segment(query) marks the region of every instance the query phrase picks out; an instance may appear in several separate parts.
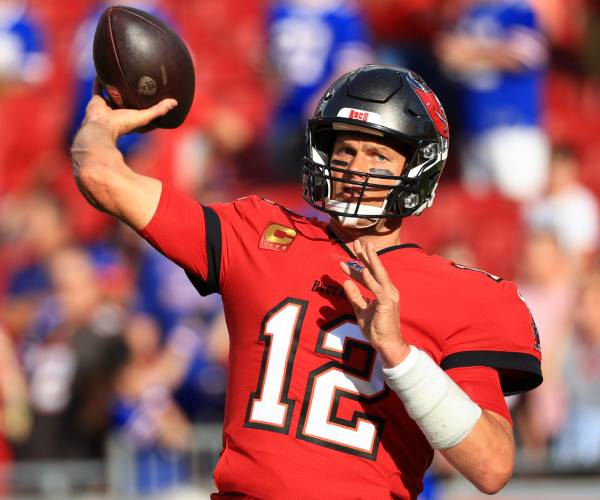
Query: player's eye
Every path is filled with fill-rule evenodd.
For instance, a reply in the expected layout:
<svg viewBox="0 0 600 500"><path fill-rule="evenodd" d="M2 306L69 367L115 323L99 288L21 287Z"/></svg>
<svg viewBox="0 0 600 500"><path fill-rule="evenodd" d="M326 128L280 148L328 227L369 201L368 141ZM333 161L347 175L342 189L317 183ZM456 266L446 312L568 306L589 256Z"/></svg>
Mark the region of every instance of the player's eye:
<svg viewBox="0 0 600 500"><path fill-rule="evenodd" d="M348 167L350 163L356 152L353 148L345 146L347 147L342 147L334 152L332 156L331 163L333 165L341 167Z"/></svg>
<svg viewBox="0 0 600 500"><path fill-rule="evenodd" d="M352 148L347 146L345 147L341 147L337 152L336 150L336 154L341 155L347 155L351 156L355 154L355 150Z"/></svg>
<svg viewBox="0 0 600 500"><path fill-rule="evenodd" d="M384 162L389 161L389 158L384 155L380 153L374 153L373 157L379 162Z"/></svg>

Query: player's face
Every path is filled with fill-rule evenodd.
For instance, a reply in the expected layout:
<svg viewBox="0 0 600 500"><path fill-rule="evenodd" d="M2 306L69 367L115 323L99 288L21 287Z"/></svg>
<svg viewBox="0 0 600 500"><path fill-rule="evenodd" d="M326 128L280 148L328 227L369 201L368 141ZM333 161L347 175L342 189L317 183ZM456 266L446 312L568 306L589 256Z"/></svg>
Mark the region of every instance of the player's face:
<svg viewBox="0 0 600 500"><path fill-rule="evenodd" d="M376 137L372 137L356 134L341 134L336 138L331 157L331 166L337 169L332 171L332 177L340 180L332 183L332 198L338 201L354 203L359 201L366 175L370 173L368 182L382 187L366 187L361 204L377 206L382 206L390 190L387 186L391 187L398 181L376 176L400 176L406 163L406 157Z"/></svg>

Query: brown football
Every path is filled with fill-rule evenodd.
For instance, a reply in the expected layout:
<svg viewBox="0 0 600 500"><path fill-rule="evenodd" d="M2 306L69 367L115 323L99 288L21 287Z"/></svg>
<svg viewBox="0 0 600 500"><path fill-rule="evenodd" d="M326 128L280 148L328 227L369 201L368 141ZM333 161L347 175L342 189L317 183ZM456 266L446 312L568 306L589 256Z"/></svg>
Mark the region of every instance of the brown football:
<svg viewBox="0 0 600 500"><path fill-rule="evenodd" d="M160 128L175 128L182 124L188 113L194 97L195 77L192 59L186 46L180 37L161 20L139 9L121 6L111 6L103 13L96 27L93 49L94 64L100 84L114 107L140 109L148 108L166 98L175 98L179 105L163 116L153 121L151 125Z"/></svg>

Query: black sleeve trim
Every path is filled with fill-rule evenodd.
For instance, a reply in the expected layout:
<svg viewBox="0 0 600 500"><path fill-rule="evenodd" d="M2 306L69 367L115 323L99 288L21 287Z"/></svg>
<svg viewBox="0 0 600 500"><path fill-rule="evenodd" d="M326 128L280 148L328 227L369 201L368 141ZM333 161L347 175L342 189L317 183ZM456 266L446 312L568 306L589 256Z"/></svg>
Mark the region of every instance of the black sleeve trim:
<svg viewBox="0 0 600 500"><path fill-rule="evenodd" d="M494 368L498 371L502 389L505 395L511 395L531 390L539 386L543 380L540 361L533 355L517 352L489 351L463 351L446 356L441 363L441 367L445 370L452 368L475 366L485 366Z"/></svg>
<svg viewBox="0 0 600 500"><path fill-rule="evenodd" d="M205 223L205 234L207 261L208 262L207 277L206 281L194 274L187 272L186 273L191 282L201 295L204 296L220 292L220 283L219 285L221 266L222 245L221 226L220 219L214 210L206 206L202 206Z"/></svg>

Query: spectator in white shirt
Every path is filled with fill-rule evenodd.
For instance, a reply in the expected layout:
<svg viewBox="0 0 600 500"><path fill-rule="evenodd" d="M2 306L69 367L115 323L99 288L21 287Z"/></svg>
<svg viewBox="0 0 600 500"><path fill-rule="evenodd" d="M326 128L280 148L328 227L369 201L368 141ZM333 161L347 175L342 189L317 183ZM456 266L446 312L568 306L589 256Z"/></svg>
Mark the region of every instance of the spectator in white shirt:
<svg viewBox="0 0 600 500"><path fill-rule="evenodd" d="M556 145L553 150L550 171L546 193L541 199L530 206L527 213L528 222L534 228L551 230L557 237L560 244L570 255L577 269L586 269L598 247L599 231L598 208L598 202L593 193L581 183L578 177L578 161L575 153L568 145Z"/></svg>

